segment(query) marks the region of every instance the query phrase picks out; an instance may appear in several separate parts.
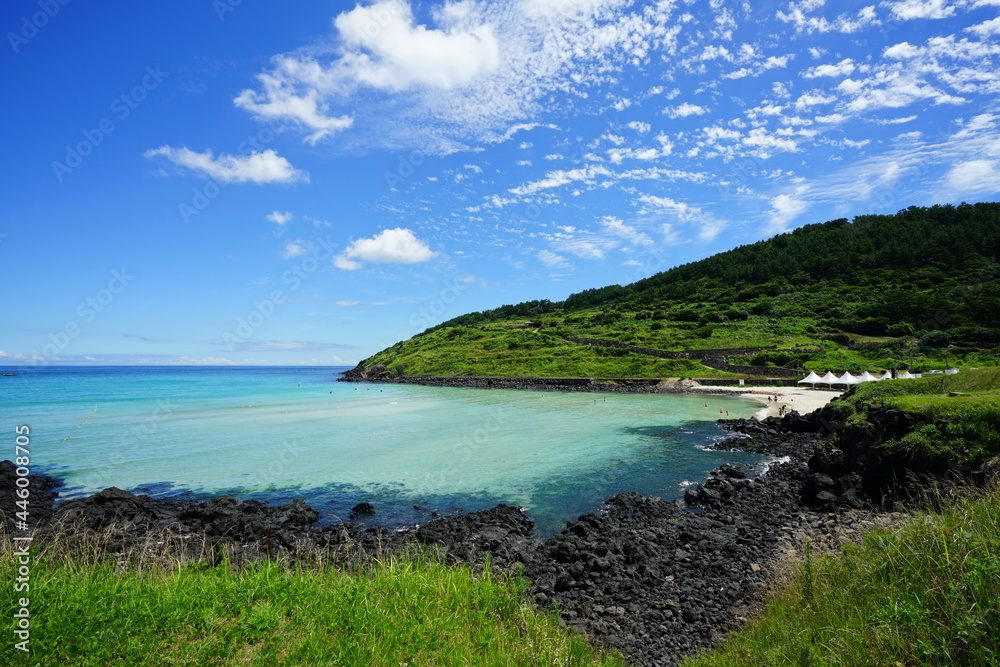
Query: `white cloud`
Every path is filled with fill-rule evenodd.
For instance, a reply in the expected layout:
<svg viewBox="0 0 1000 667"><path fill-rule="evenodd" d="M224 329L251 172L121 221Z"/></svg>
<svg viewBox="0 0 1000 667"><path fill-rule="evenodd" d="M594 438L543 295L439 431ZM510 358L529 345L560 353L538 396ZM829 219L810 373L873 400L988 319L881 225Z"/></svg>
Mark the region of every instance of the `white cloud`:
<svg viewBox="0 0 1000 667"><path fill-rule="evenodd" d="M977 34L980 38L984 39L993 35L1000 34L1000 16L987 21L965 28L965 30Z"/></svg>
<svg viewBox="0 0 1000 667"><path fill-rule="evenodd" d="M944 0L903 0L902 2L890 3L889 8L897 18L904 20L921 19L942 19L954 15L955 7Z"/></svg>
<svg viewBox="0 0 1000 667"><path fill-rule="evenodd" d="M817 66L803 72L803 77L809 78L846 76L855 71L856 67L852 59L847 58L835 64L826 64Z"/></svg>
<svg viewBox="0 0 1000 667"><path fill-rule="evenodd" d="M569 268L570 264L561 256L548 250L542 249L536 255L542 263L551 268Z"/></svg>
<svg viewBox="0 0 1000 667"><path fill-rule="evenodd" d="M266 216L266 219L278 225L284 225L293 219L293 214L290 212L280 212L276 210Z"/></svg>
<svg viewBox="0 0 1000 667"><path fill-rule="evenodd" d="M312 248L310 244L301 240L287 242L282 252L282 258L289 259L301 256L310 253Z"/></svg>
<svg viewBox="0 0 1000 667"><path fill-rule="evenodd" d="M1000 190L1000 161L979 159L959 163L950 170L946 177L946 183L948 188L957 195L968 195L989 192L994 193Z"/></svg>
<svg viewBox="0 0 1000 667"><path fill-rule="evenodd" d="M405 264L425 262L433 258L438 254L417 238L411 230L403 228L386 229L371 238L364 238L353 241L342 254L334 258L334 266L346 270L355 270L362 266L361 262L382 263L401 263Z"/></svg>
<svg viewBox="0 0 1000 667"><path fill-rule="evenodd" d="M473 3L445 4L439 16L442 29L430 29L423 25L416 25L409 3L399 0L383 0L367 7L360 6L339 15L334 22L345 52L336 67L353 81L383 90L398 91L417 86L445 89L461 86L496 69L500 60L499 47L491 26L483 24L471 26Z"/></svg>
<svg viewBox="0 0 1000 667"><path fill-rule="evenodd" d="M613 216L606 216L599 221L602 226L609 232L626 240L633 244L640 246L645 246L652 245L653 241L644 233L639 231L633 227L625 224L623 221Z"/></svg>
<svg viewBox="0 0 1000 667"><path fill-rule="evenodd" d="M311 132L307 139L313 142L337 132L345 145L359 147L418 148L441 155L510 138L510 127L533 127L532 118L551 109L552 100L569 110L571 102L561 103L556 94L577 94L583 99L592 85L614 81L621 70L650 63L652 58L676 53L684 21L675 16L671 2L635 5L621 0L567 2L566 9L552 10L552 2L529 0L506 2L453 1L429 8L430 18L415 17L412 0L376 0L372 5L357 6L334 17L332 37L274 58L270 67L258 77L257 89L240 92L237 103L262 118L281 117L293 119ZM618 99L617 108L625 110L625 101Z"/></svg>
<svg viewBox="0 0 1000 667"><path fill-rule="evenodd" d="M211 150L199 154L185 147L175 148L166 145L156 149L147 150L143 155L147 158L162 156L178 166L225 183L236 183L251 182L260 184L267 183L287 183L301 180L308 181L308 174L293 168L289 162L271 149L242 156L235 156L223 154L216 159Z"/></svg>
<svg viewBox="0 0 1000 667"><path fill-rule="evenodd" d="M758 150L756 154L763 158L767 158L772 154L772 150L784 152L795 152L799 149L796 141L786 136L781 136L776 133L769 133L763 128L755 128L749 132L747 136L742 140L744 145L757 147Z"/></svg>
<svg viewBox="0 0 1000 667"><path fill-rule="evenodd" d="M337 268L344 270L356 270L362 268L363 264L359 262L350 259L342 255L339 255L333 258L333 265Z"/></svg>
<svg viewBox="0 0 1000 667"><path fill-rule="evenodd" d="M359 305L360 302L355 300L337 300L334 305L346 307L354 306Z"/></svg>
<svg viewBox="0 0 1000 667"><path fill-rule="evenodd" d="M789 222L805 211L809 207L808 203L789 194L781 194L771 199L771 208L768 214L770 215L769 230L774 233L781 232L786 229Z"/></svg>
<svg viewBox="0 0 1000 667"><path fill-rule="evenodd" d="M651 195L641 195L638 200L646 206L640 209L639 214L666 213L676 217L679 221L697 225L699 229L699 238L704 241L708 241L716 237L726 225L722 222L698 207L666 197ZM669 224L663 224L665 244L672 244L678 242L678 236Z"/></svg>
<svg viewBox="0 0 1000 667"><path fill-rule="evenodd" d="M832 32L853 33L871 25L879 25L874 6L867 6L858 11L853 17L847 14L841 14L831 21L821 16L809 16L812 11L825 5L823 0L804 0L789 3L788 12L778 11L775 17L784 22L793 24L798 32L804 32L810 34L817 32L822 33Z"/></svg>
<svg viewBox="0 0 1000 667"><path fill-rule="evenodd" d="M570 170L559 170L548 172L544 178L509 190L511 194L522 196L533 194L541 190L558 187L576 181L589 181L598 175L610 175L611 171L601 165L595 165L583 168Z"/></svg>
<svg viewBox="0 0 1000 667"><path fill-rule="evenodd" d="M836 98L832 96L827 96L817 92L812 92L801 95L795 103L795 107L799 110L813 106L827 104L834 102Z"/></svg>
<svg viewBox="0 0 1000 667"><path fill-rule="evenodd" d="M320 91L297 84L293 73L286 70L297 70L311 63L302 63L286 58L278 57L275 73L264 73L257 76L264 89L262 94L246 88L233 101L236 106L250 112L257 120L289 119L314 131L304 139L314 144L321 139L352 126L354 120L349 116L329 117L327 106L321 99ZM302 93L296 94L295 88L303 88Z"/></svg>
<svg viewBox="0 0 1000 667"><path fill-rule="evenodd" d="M702 115L708 112L710 110L704 107L686 102L678 106L669 107L663 111L672 118L677 118L686 117L694 115Z"/></svg>
<svg viewBox="0 0 1000 667"><path fill-rule="evenodd" d="M648 123L639 121L631 121L626 125L631 129L641 134L649 132L652 126Z"/></svg>

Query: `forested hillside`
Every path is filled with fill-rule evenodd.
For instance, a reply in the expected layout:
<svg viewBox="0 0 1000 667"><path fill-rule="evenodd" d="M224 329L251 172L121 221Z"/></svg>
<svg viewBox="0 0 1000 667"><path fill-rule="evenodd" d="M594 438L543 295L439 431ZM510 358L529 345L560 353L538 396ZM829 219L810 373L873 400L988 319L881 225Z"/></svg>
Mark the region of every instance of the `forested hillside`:
<svg viewBox="0 0 1000 667"><path fill-rule="evenodd" d="M629 285L611 285L572 294L564 302L529 301L456 317L361 363L394 366L396 373L651 376L667 374L718 373L683 363L644 358L622 349L588 348L581 352L572 337L602 338L660 350L694 350L706 348L774 347L777 351L737 358L737 362L810 368L857 365L907 367L922 359L929 365L948 362L996 363L990 348L1000 343L1000 271L996 260L1000 243L1000 202L910 208L893 215L868 215L811 225L674 268Z"/></svg>

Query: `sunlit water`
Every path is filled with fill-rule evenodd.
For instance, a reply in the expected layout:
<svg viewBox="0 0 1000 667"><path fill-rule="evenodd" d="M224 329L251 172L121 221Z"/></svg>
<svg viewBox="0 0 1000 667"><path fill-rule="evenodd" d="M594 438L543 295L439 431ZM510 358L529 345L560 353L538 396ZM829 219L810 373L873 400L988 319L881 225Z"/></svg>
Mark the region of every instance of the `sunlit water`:
<svg viewBox="0 0 1000 667"><path fill-rule="evenodd" d="M368 500L378 512L366 522L388 525L427 521L433 509L443 513L487 508L501 502L524 506L543 532L555 532L568 520L599 508L602 500L625 490L676 498L687 481L703 480L709 470L727 460L751 466L766 460L757 455L705 450L704 446L725 436L714 422L722 408L735 417L752 415L758 404L737 398L664 395L632 395L463 389L333 382L341 369L310 368L52 367L39 370L3 369L19 376L0 378L0 400L12 457L14 425L27 424L32 428L32 469L58 477L66 484L60 499L90 494L111 486L161 497L205 497L224 494L277 502L300 496L322 513L324 523L347 517L353 504Z"/></svg>

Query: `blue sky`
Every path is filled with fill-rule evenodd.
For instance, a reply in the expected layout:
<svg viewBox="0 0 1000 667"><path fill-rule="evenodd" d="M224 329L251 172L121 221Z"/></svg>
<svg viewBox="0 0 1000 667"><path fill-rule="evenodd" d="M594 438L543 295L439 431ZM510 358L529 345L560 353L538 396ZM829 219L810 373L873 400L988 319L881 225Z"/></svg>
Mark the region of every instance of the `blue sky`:
<svg viewBox="0 0 1000 667"><path fill-rule="evenodd" d="M628 2L580 0L485 2L264 3L234 0L165 3L95 3L40 0L4 3L1 69L6 90L0 255L3 271L0 364L347 364L459 314L537 298L559 300L582 289L633 280L801 225L867 213L891 213L907 206L996 200L1000 189L1000 0L908 0L880 2Z"/></svg>

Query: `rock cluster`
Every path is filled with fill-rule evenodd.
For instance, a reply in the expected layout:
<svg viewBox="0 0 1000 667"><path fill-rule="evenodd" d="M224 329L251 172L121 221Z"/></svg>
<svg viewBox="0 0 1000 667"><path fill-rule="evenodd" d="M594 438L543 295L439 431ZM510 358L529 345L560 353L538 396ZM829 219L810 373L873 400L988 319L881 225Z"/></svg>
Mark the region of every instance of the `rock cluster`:
<svg viewBox="0 0 1000 667"><path fill-rule="evenodd" d="M19 476L17 472L18 468L11 460L0 461L0 514L0 526L9 533L15 532L19 512L27 512L25 523L30 526L44 525L51 519L53 504L58 494L56 490L60 485L58 480L42 475L29 474L26 478L28 482L27 487L22 487L17 484ZM27 510L16 504L20 499L16 492L19 487L27 489Z"/></svg>
<svg viewBox="0 0 1000 667"><path fill-rule="evenodd" d="M450 559L482 566L488 553L491 567L503 571L522 571L539 606L557 605L563 621L603 643L620 648L635 665L672 665L684 655L711 646L730 629L741 624L759 597L763 581L773 567L800 552L806 540L830 549L892 515L877 514L869 499L880 505L885 463L872 453L871 440L841 432L836 450L822 441L837 428L819 412L803 417L794 412L782 418L719 420L733 435L714 446L718 449L740 449L773 455L776 461L756 476L728 463L714 470L704 483L688 489L682 499L663 499L627 493L608 499L600 514L588 514L568 523L561 533L542 539L532 535L533 523L520 508L500 505L488 510L439 518L424 525L391 530L363 527L355 523L318 528L318 513L299 500L278 507L224 496L206 501L164 501L111 488L88 498L68 501L52 510L54 480L32 478L33 516L48 519L38 532L41 537L59 532L111 535L120 549L162 531L228 545L247 557L259 557L274 550L332 549L351 557L367 559L416 544L438 546ZM15 473L10 462L0 463L0 481L12 489ZM886 414L887 432L903 427L905 416ZM9 532L13 508L5 497L0 508ZM378 511L366 502L352 508L357 515Z"/></svg>

